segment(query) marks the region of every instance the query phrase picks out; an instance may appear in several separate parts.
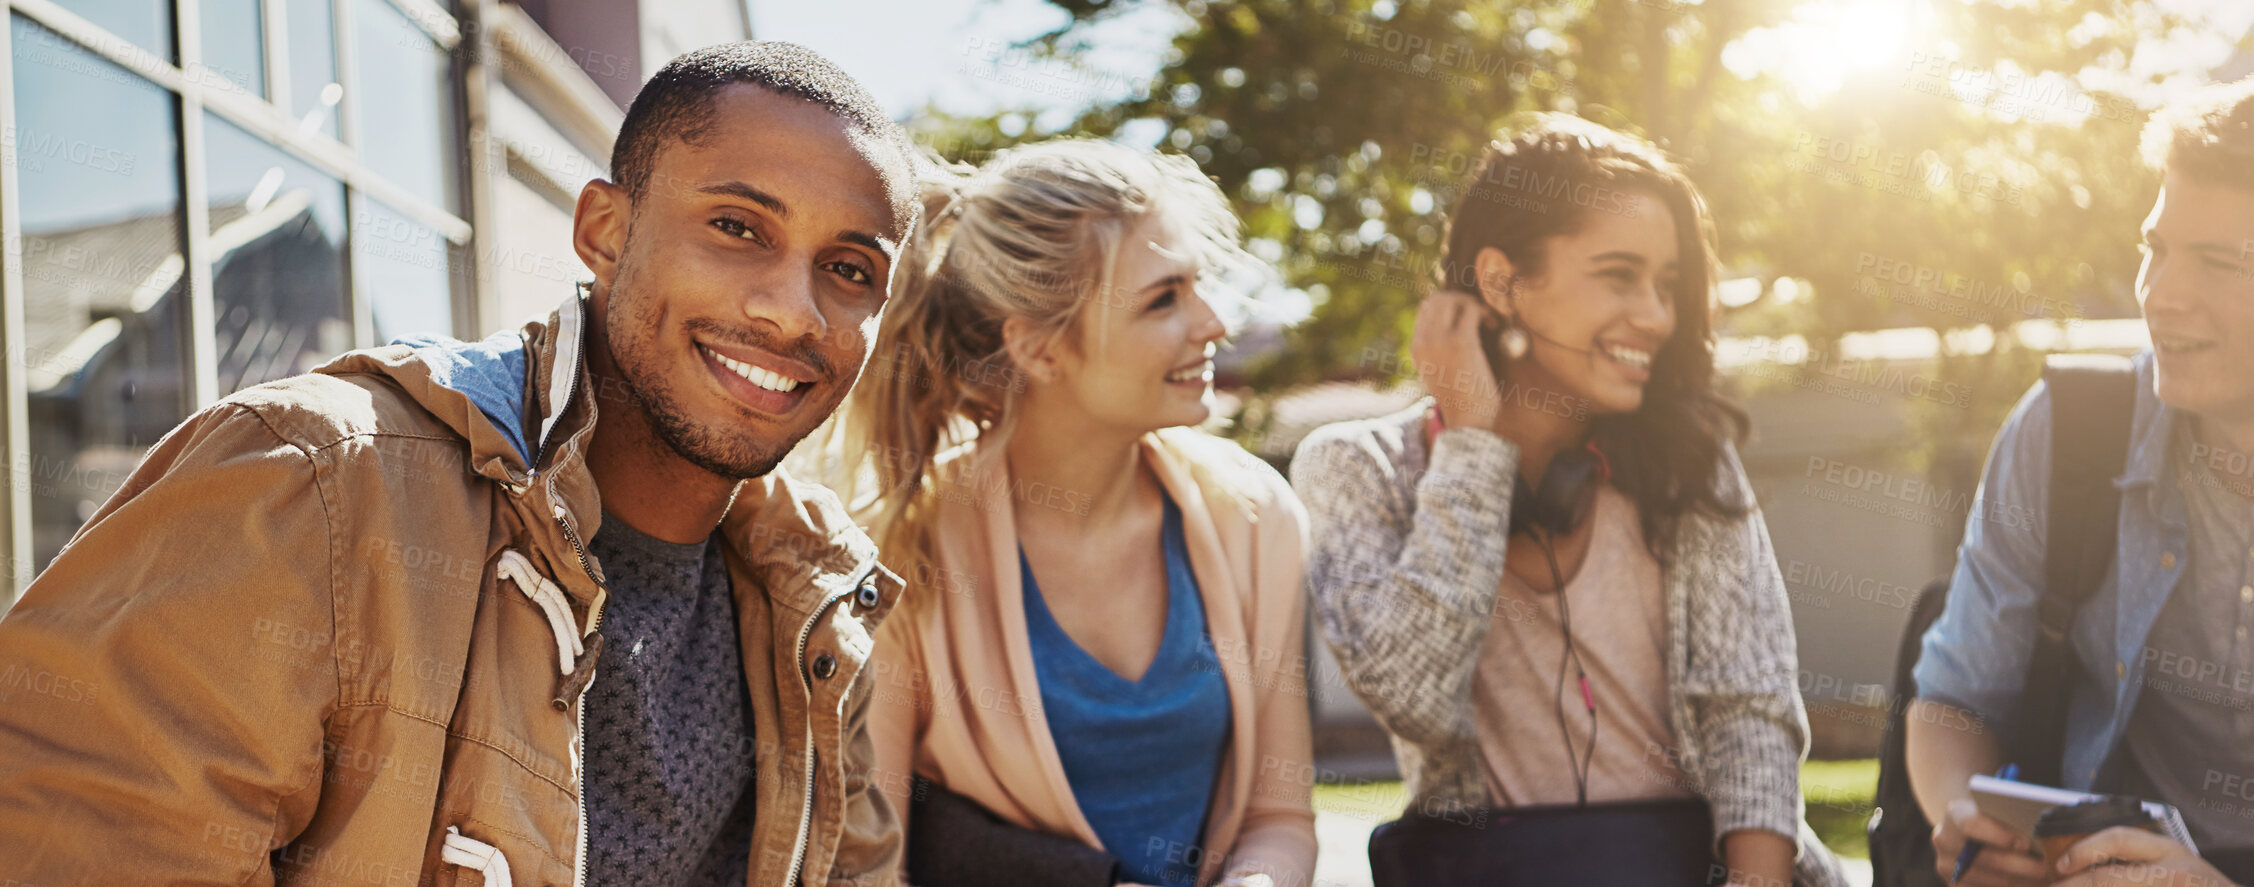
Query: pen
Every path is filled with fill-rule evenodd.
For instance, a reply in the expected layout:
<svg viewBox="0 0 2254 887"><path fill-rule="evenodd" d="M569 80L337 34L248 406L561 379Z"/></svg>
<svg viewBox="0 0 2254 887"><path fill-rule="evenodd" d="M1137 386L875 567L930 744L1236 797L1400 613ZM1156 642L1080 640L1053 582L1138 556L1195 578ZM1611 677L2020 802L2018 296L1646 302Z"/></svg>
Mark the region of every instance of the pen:
<svg viewBox="0 0 2254 887"><path fill-rule="evenodd" d="M1960 852L1951 879L1951 885L1961 880L1983 849L1982 843L1976 839L1968 839ZM2007 763L1995 774L1998 779L2015 780L2018 773L2017 765Z"/></svg>

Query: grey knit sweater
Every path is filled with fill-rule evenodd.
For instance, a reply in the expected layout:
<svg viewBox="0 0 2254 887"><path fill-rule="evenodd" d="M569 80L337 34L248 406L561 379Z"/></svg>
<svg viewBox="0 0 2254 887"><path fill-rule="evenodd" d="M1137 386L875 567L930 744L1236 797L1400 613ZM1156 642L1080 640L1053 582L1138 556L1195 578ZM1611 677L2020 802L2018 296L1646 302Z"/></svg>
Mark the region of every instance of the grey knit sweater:
<svg viewBox="0 0 2254 887"><path fill-rule="evenodd" d="M1390 416L1325 425L1303 441L1292 464L1292 483L1308 510L1312 533L1308 582L1318 620L1351 688L1389 732L1416 810L1437 811L1488 803L1469 693L1505 567L1505 536L1518 455L1515 445L1485 429L1448 429L1426 444L1427 401ZM1817 887L1846 884L1837 861L1805 825L1797 771L1807 743L1806 717L1797 689L1795 638L1784 583L1757 509L1739 521L1687 515L1663 561L1667 629L1668 712L1677 764L1712 808L1716 837L1744 828L1799 837L1798 883ZM1735 450L1726 450L1723 479L1744 502L1752 500Z"/></svg>

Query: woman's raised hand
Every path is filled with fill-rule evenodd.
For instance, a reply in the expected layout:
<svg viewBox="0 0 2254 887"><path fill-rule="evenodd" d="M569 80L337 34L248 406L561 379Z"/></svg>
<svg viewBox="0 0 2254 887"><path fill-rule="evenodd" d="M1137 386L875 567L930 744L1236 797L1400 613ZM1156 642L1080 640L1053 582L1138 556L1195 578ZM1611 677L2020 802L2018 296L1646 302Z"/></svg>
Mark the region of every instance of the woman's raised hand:
<svg viewBox="0 0 2254 887"><path fill-rule="evenodd" d="M1411 345L1411 354L1424 388L1436 399L1443 423L1449 427L1492 428L1501 405L1501 392L1481 346L1481 334L1494 314L1470 294L1444 289L1428 295L1419 309Z"/></svg>

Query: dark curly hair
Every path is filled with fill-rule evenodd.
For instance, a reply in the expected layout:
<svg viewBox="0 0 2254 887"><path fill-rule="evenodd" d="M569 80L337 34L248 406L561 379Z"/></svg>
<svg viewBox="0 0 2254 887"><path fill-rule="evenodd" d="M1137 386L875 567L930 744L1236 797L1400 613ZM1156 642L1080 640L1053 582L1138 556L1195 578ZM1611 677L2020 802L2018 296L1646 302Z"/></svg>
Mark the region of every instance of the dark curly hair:
<svg viewBox="0 0 2254 887"><path fill-rule="evenodd" d="M1476 256L1486 247L1501 249L1522 276L1538 279L1545 271L1549 239L1577 232L1593 212L1627 212L1631 197L1648 194L1666 204L1676 221L1680 272L1674 298L1677 327L1656 355L1641 407L1631 413L1596 416L1591 421L1591 437L1611 468L1611 483L1636 503L1644 536L1654 554L1663 557L1672 544L1682 515L1693 510L1724 518L1742 518L1752 506L1750 491L1725 492L1721 472L1724 443L1742 440L1750 425L1745 412L1715 391L1710 303L1716 272L1713 226L1704 203L1687 175L1663 151L1646 141L1567 114L1531 114L1516 120L1490 145L1451 213L1441 268L1445 286L1477 293ZM1498 325L1483 341L1490 366L1501 380L1505 370Z"/></svg>

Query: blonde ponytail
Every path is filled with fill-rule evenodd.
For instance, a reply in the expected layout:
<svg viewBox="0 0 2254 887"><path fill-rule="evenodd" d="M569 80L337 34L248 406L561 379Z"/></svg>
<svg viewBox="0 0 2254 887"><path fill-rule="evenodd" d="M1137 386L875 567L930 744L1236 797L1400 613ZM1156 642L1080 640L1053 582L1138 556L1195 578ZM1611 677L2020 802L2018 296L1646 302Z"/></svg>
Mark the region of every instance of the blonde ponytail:
<svg viewBox="0 0 2254 887"><path fill-rule="evenodd" d="M925 177L923 221L902 252L869 364L841 414L836 434L843 448L816 471L839 489L873 533L889 565L907 575L932 575L931 512L950 483L975 483L975 465L940 465L943 453L974 442L989 454L1001 451L1014 425L1026 381L1005 350L1002 328L1013 317L1030 324L1036 335L1059 335L1071 327L1088 302L1112 290L1111 273L1127 232L1144 216L1160 211L1179 217L1202 267L1256 265L1237 243L1237 222L1220 190L1187 159L1095 140L1059 140L1005 150L976 172L933 164Z"/></svg>

